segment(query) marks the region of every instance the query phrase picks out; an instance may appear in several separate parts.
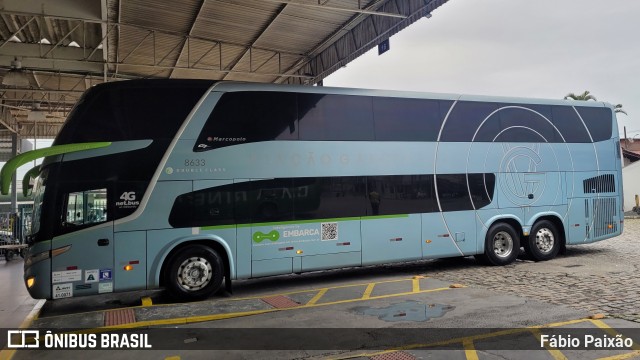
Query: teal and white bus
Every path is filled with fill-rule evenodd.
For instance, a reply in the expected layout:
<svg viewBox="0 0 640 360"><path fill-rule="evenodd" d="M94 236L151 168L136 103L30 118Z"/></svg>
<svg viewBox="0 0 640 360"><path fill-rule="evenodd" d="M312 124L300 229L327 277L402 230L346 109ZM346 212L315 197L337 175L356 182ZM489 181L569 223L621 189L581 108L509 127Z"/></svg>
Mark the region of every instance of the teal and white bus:
<svg viewBox="0 0 640 360"><path fill-rule="evenodd" d="M25 265L24 280L32 297L54 299L140 289L165 288L182 299L203 299L238 279L417 260L474 255L489 265L505 265L514 262L522 247L536 262L554 258L566 245L590 243L619 235L623 231L621 162L616 118L611 106L603 103L490 97L190 80L134 80L96 85L83 95L50 148L22 154L5 165L1 175L3 192L8 192L11 173L20 164L46 155L41 167L29 173L35 176L33 225Z"/></svg>

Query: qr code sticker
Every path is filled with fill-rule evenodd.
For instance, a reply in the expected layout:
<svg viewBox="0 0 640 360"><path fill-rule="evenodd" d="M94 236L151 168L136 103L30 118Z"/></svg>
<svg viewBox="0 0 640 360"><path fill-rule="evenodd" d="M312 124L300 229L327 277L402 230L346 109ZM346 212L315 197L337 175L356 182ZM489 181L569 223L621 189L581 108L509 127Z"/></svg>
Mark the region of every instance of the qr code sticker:
<svg viewBox="0 0 640 360"><path fill-rule="evenodd" d="M325 241L326 240L338 240L338 223L334 222L332 223L322 223L321 226L322 233L321 236L321 240Z"/></svg>

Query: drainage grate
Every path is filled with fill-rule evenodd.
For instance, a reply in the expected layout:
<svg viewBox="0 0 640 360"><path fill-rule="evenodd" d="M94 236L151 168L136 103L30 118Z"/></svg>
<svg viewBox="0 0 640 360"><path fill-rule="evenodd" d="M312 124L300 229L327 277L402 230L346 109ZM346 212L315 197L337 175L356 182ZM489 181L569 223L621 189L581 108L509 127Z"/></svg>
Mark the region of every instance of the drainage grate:
<svg viewBox="0 0 640 360"><path fill-rule="evenodd" d="M113 310L105 312L105 326L111 326L127 324L136 322L135 318L135 314L133 309L121 309L117 310Z"/></svg>
<svg viewBox="0 0 640 360"><path fill-rule="evenodd" d="M276 296L261 298L261 300L272 306L276 308L288 308L297 307L301 305L287 297L281 295L277 295L279 296Z"/></svg>
<svg viewBox="0 0 640 360"><path fill-rule="evenodd" d="M402 351L395 351L397 352L386 353L370 357L371 360L414 360L417 358L416 357L406 352Z"/></svg>

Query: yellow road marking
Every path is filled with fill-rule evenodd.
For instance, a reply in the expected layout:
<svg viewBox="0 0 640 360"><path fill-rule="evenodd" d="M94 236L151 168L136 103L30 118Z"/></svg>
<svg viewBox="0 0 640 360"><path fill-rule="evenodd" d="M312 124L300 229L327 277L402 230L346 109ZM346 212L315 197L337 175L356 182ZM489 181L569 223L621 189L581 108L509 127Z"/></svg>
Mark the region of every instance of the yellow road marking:
<svg viewBox="0 0 640 360"><path fill-rule="evenodd" d="M142 307L148 307L153 305L153 302L151 298L149 297L142 297L141 299Z"/></svg>
<svg viewBox="0 0 640 360"><path fill-rule="evenodd" d="M369 299L374 288L376 284L377 283L372 283L368 284L361 298L362 299Z"/></svg>
<svg viewBox="0 0 640 360"><path fill-rule="evenodd" d="M201 322L213 321L232 318L263 314L271 312L310 308L315 307L326 306L370 300L383 299L417 294L413 292L404 292L400 293L375 296L366 299L358 298L315 304L308 304L295 307L278 309L255 310L251 311L230 313L226 313L188 317L174 318L154 320L140 321L133 323L118 325L100 327L78 331L76 333L87 333L102 332L117 329L126 329L139 328L151 326L172 325L177 325ZM425 293L442 291L453 289L447 288L437 288L435 289L423 290L417 293Z"/></svg>
<svg viewBox="0 0 640 360"><path fill-rule="evenodd" d="M412 286L413 292L419 292L420 290L420 282L419 284L420 279L418 278L413 278L412 281Z"/></svg>
<svg viewBox="0 0 640 360"><path fill-rule="evenodd" d="M466 359L469 360L479 360L479 358L477 352L473 343L473 341L466 339L465 338L462 343L465 353Z"/></svg>
<svg viewBox="0 0 640 360"><path fill-rule="evenodd" d="M557 327L591 321L588 319L576 319L567 321L559 322L536 326L533 326L525 328L509 329L489 333L474 335L466 337L462 337L430 343L422 344L413 344L407 345L384 352L379 352L371 354L367 353L361 353L340 358L335 359L346 359L373 356L386 353L403 350L408 350L422 348L445 346L457 344L463 344L466 342L474 342L479 340L490 339L490 338L529 332L536 329L540 329Z"/></svg>
<svg viewBox="0 0 640 360"><path fill-rule="evenodd" d="M165 360L181 360L181 357L179 356L168 356L170 357L165 357Z"/></svg>
<svg viewBox="0 0 640 360"><path fill-rule="evenodd" d="M604 331L608 334L613 337L620 335L622 339L626 339L627 337L617 332L612 328L601 320L597 320L591 319L589 321ZM636 350L636 351L640 350L640 345L638 344L634 341L632 346L631 347L632 350Z"/></svg>
<svg viewBox="0 0 640 360"><path fill-rule="evenodd" d="M544 345L545 348L555 360L567 360L567 357L559 350L555 348L550 347L547 342ZM536 337L538 342L541 343L541 332L539 328L531 330L531 333Z"/></svg>
<svg viewBox="0 0 640 360"><path fill-rule="evenodd" d="M28 329L32 322L38 318L41 308L45 305L46 300L39 300L34 307L20 325L19 329ZM9 349L5 348L0 351L0 360L10 360L14 356L17 349Z"/></svg>
<svg viewBox="0 0 640 360"><path fill-rule="evenodd" d="M245 300L252 300L264 298L266 296L285 296L294 294L315 293L319 291L318 289L311 289L307 290L299 290L275 294L265 294L241 298L223 299L216 302L223 303ZM370 285L372 283L358 283L356 284L350 284L331 287L327 287L326 289L337 289L364 286ZM73 315L90 314L98 312L101 313L105 310L95 310L97 311L92 311L73 313L74 314L48 316L48 318L51 319L62 317L69 315ZM380 284L402 282L407 282L413 280L412 278L405 278L403 279L398 279L375 282L374 284ZM162 307L179 305L179 303L170 303L166 304L153 304L148 307ZM206 302L212 302L209 298L208 300L193 302L190 304L196 304ZM125 308L141 308L146 306L140 305L138 306L131 306ZM108 310L118 310L124 308L116 308ZM412 293L403 293L403 295L410 294ZM421 277L425 279L429 277Z"/></svg>
<svg viewBox="0 0 640 360"><path fill-rule="evenodd" d="M308 301L306 305L313 305L317 303L322 296L324 296L329 289L327 288L323 288L310 300Z"/></svg>
<svg viewBox="0 0 640 360"><path fill-rule="evenodd" d="M624 354L616 355L608 357L599 358L596 360L622 360L629 359L637 357L640 357L640 351L632 351L634 352Z"/></svg>
<svg viewBox="0 0 640 360"><path fill-rule="evenodd" d="M276 294L265 294L247 297L230 299L224 301L236 301L243 300L258 299L262 298L266 296L276 296L281 295L283 296L295 294L299 294L313 292L317 292L319 289L311 289L309 290L299 290L287 292ZM327 287L327 289L338 289L356 287L368 286L372 283L361 283L342 285L337 286ZM403 279L399 279L382 281L374 282L375 285L381 284L403 282L407 282L413 280L412 278L410 279L405 278ZM171 304L162 304L165 305L173 305ZM157 306L162 306L161 304Z"/></svg>

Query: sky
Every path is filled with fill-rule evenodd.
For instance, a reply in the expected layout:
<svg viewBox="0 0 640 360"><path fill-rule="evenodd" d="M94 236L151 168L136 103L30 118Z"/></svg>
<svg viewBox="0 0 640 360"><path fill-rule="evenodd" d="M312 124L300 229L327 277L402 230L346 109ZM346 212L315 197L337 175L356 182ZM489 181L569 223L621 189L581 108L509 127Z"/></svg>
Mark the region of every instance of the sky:
<svg viewBox="0 0 640 360"><path fill-rule="evenodd" d="M375 48L323 80L324 86L328 86L523 97L561 99L569 93L582 94L586 89L599 100L622 105L628 115L617 114L621 136L626 125L628 137L640 136L640 0L450 0L433 12L431 18L423 18L390 38L390 51L379 56Z"/></svg>

